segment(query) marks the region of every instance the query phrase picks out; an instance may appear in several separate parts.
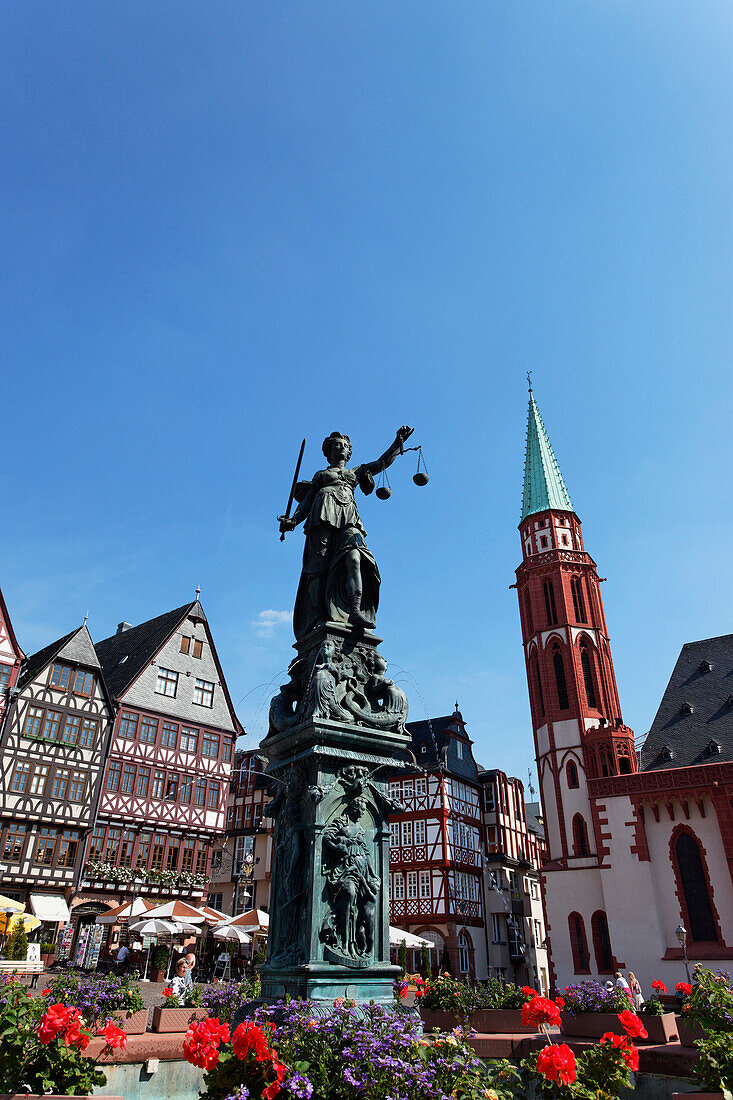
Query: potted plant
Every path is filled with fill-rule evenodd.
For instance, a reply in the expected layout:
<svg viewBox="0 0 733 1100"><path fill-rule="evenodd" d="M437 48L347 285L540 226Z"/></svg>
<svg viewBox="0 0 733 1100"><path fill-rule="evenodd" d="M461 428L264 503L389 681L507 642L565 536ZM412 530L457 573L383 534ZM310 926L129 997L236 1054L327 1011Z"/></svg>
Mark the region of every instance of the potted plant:
<svg viewBox="0 0 733 1100"><path fill-rule="evenodd" d="M694 972L693 984L678 983L676 990L684 996L679 1024L680 1043L685 1046L695 1046L698 1039L703 1039L709 1034L715 1032L727 1033L729 1037L733 1031L733 991L729 975L721 971L714 973L697 965Z"/></svg>
<svg viewBox="0 0 733 1100"><path fill-rule="evenodd" d="M630 1009L629 997L625 990L614 987L610 989L597 981L587 980L566 987L563 991L563 1003L561 1030L564 1035L588 1038L598 1038L618 1027L619 1014Z"/></svg>
<svg viewBox="0 0 733 1100"><path fill-rule="evenodd" d="M53 964L55 956L55 943L51 941L41 943L41 960L45 969L48 969Z"/></svg>
<svg viewBox="0 0 733 1100"><path fill-rule="evenodd" d="M426 981L416 980L417 989L415 995L426 1028L450 1031L459 1026L469 1026L476 1031L485 1034L536 1033L536 1027L522 1019L522 1010L527 999L536 996L536 992L526 987L521 988L492 977L473 987L457 980L446 974L439 974L437 978Z"/></svg>
<svg viewBox="0 0 733 1100"><path fill-rule="evenodd" d="M653 995L648 1000L643 1002L638 1010L638 1014L641 1019L648 1034L646 1042L656 1044L661 1044L678 1041L678 1027L676 1014L671 1011L667 1011L659 996Z"/></svg>
<svg viewBox="0 0 733 1100"><path fill-rule="evenodd" d="M130 976L120 977L113 974L93 974L88 976L69 969L57 975L49 982L48 993L50 1000L68 1007L78 1007L86 1024L91 1027L101 1027L112 1021L128 1034L142 1034L146 1031L148 1012L137 984Z"/></svg>
<svg viewBox="0 0 733 1100"><path fill-rule="evenodd" d="M165 945L157 945L152 954L151 965L151 981L156 982L160 982L165 980L169 956L169 948Z"/></svg>
<svg viewBox="0 0 733 1100"><path fill-rule="evenodd" d="M616 1018L617 1031L604 1033L598 1045L587 1047L577 1054L566 1044L551 1043L547 1028L553 1021L551 1012L545 1012L544 1006L534 1006L531 1000L525 1007L538 1020L546 1038L546 1045L539 1051L528 1056L520 1064L533 1083L536 1095L554 1100L574 1100L578 1097L606 1100L621 1095L621 1090L632 1087L631 1074L639 1069L639 1054L631 1039L642 1036L644 1029L638 1018L627 1007ZM623 1026L624 1035L617 1033L619 1021Z"/></svg>
<svg viewBox="0 0 733 1100"><path fill-rule="evenodd" d="M106 1085L106 1077L95 1060L86 1056L85 1052L95 1033L85 1026L80 1008L55 1003L47 996L34 999L19 983L5 979L0 999L0 1031L3 1037L0 1046L0 1091L12 1100L23 1096L52 1093L60 1100L73 1096L88 1096L96 1087ZM123 1032L111 1022L95 1032L105 1040L101 1054L108 1054L118 1048L124 1049L127 1039Z"/></svg>
<svg viewBox="0 0 733 1100"><path fill-rule="evenodd" d="M194 985L185 990L182 995L175 995L171 986L163 990L164 1000L164 1005L154 1007L153 1014L152 1031L159 1033L185 1032L193 1023L206 1019L208 1014L207 1010L203 1005L203 991L202 987Z"/></svg>

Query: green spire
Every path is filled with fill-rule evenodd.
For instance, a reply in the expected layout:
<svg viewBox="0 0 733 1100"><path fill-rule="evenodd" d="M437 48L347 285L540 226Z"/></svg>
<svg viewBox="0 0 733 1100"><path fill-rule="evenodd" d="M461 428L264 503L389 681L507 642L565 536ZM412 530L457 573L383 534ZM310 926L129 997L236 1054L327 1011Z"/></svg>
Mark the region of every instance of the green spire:
<svg viewBox="0 0 733 1100"><path fill-rule="evenodd" d="M574 512L573 507L538 408L530 388L522 512L520 523L529 515L552 509Z"/></svg>

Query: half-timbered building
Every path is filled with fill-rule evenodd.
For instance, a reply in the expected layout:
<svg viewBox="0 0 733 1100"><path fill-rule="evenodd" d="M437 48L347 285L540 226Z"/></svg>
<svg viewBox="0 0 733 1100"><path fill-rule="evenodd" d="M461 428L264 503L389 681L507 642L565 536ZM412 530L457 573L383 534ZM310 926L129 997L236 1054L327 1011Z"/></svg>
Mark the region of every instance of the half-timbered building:
<svg viewBox="0 0 733 1100"><path fill-rule="evenodd" d="M273 821L264 815L264 807L273 797L273 783L264 775L264 759L253 751L236 752L227 815L226 836L214 845L208 903L213 907L235 916L254 908L269 911L269 895L271 871Z"/></svg>
<svg viewBox="0 0 733 1100"><path fill-rule="evenodd" d="M85 847L99 803L104 763L111 732L114 712L88 628L83 625L24 661L3 721L1 743L0 806L3 889L26 902L29 910L49 925L47 932L55 934L57 924L69 918L68 905L81 871Z"/></svg>
<svg viewBox="0 0 733 1100"><path fill-rule="evenodd" d="M523 783L497 769L480 769L479 776L483 792L485 844L484 881L490 970L493 975L521 984L528 984L546 994L549 990L549 972L540 879L540 870L545 854L543 830L537 808L525 804Z"/></svg>
<svg viewBox="0 0 733 1100"><path fill-rule="evenodd" d="M176 894L197 901L203 897L209 875L214 838L224 832L235 741L243 730L236 716L203 607L197 600L136 626L121 622L115 635L97 644L96 649L117 714L105 772L98 818L87 847L83 889L75 904L88 910L91 903L104 899L114 905L132 893L166 897Z"/></svg>
<svg viewBox="0 0 733 1100"><path fill-rule="evenodd" d="M471 745L461 713L457 708L451 716L407 724L412 737L411 751L419 767L409 768L390 782L390 795L404 805L404 813L390 817L390 875L389 888L391 923L435 942L438 958L446 951L454 974L473 977L486 977L487 957L483 899L481 787Z"/></svg>
<svg viewBox="0 0 733 1100"><path fill-rule="evenodd" d="M10 694L16 683L24 655L16 639L12 624L1 589L0 592L0 725L1 727Z"/></svg>

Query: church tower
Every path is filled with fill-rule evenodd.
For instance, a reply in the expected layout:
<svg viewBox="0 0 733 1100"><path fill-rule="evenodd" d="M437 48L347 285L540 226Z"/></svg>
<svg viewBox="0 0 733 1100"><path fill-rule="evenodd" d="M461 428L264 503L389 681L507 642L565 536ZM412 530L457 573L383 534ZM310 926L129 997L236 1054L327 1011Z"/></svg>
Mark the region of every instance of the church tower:
<svg viewBox="0 0 733 1100"><path fill-rule="evenodd" d="M538 771L550 861L547 869L587 870L598 865L598 823L593 821L586 780L638 771L632 730L623 724L596 564L584 547L580 521L575 511L530 387L522 511L519 527L523 558L516 575Z"/></svg>

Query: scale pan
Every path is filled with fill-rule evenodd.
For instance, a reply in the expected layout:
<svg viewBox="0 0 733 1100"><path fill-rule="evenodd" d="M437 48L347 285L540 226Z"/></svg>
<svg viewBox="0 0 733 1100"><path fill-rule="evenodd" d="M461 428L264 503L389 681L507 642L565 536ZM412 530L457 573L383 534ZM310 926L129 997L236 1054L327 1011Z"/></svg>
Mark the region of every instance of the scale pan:
<svg viewBox="0 0 733 1100"><path fill-rule="evenodd" d="M376 496L381 500L387 500L391 495L391 489L386 486L381 486L376 489Z"/></svg>
<svg viewBox="0 0 733 1100"><path fill-rule="evenodd" d="M413 482L417 485L421 487L427 485L429 478L428 474L419 470L413 477Z"/></svg>

